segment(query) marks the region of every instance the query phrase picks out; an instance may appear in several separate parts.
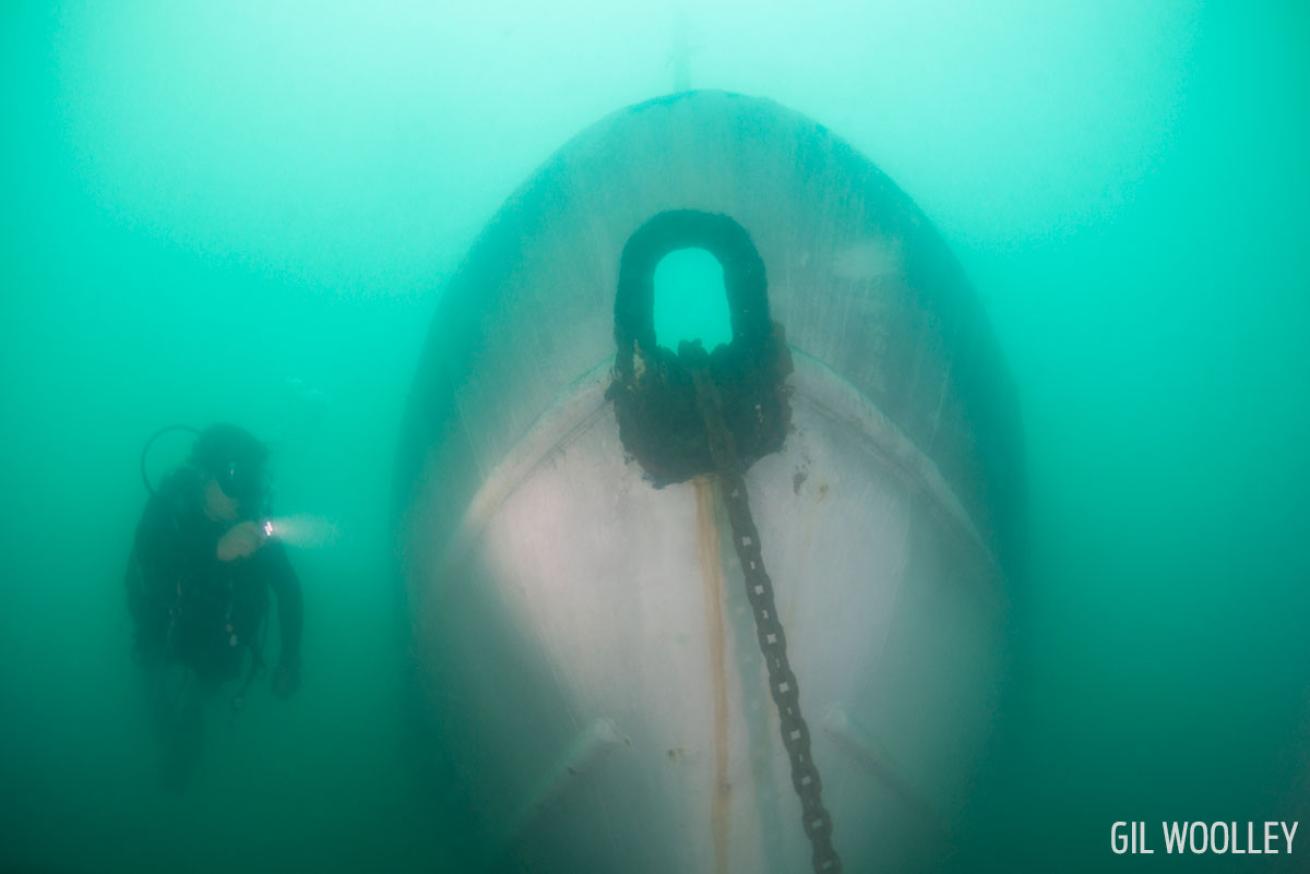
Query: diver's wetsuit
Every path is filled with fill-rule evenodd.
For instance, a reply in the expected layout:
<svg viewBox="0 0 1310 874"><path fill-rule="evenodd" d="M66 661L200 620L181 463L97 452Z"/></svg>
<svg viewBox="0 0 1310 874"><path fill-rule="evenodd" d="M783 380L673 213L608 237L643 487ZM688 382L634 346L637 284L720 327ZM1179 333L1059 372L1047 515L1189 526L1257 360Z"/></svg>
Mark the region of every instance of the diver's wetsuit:
<svg viewBox="0 0 1310 874"><path fill-rule="evenodd" d="M271 589L277 599L280 631L279 665L297 668L302 624L301 586L280 542L266 541L252 555L225 563L217 558L217 542L232 524L212 521L203 512L203 474L185 466L166 479L148 502L138 526L126 577L129 606L136 626L136 652L146 672L148 699L162 746L165 787L178 791L184 789L199 758L202 743L204 702L223 682L239 676L249 651L252 669L261 659L262 628Z"/></svg>
<svg viewBox="0 0 1310 874"><path fill-rule="evenodd" d="M193 669L204 685L217 685L240 674L246 650L260 656L261 630L270 588L278 600L281 662L291 664L298 660L302 620L301 586L280 542L268 541L249 557L226 562L217 559L217 542L231 524L211 521L204 513L201 474L184 467L166 479L148 503L139 522L126 580L129 604L136 626L136 648L145 663L177 661Z"/></svg>

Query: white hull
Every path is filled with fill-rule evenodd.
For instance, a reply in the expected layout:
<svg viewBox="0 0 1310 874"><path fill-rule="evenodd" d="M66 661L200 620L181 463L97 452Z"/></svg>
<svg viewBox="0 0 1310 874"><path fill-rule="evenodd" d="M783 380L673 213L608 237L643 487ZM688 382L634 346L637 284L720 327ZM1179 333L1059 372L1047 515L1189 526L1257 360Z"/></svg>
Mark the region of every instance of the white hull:
<svg viewBox="0 0 1310 874"><path fill-rule="evenodd" d="M484 825L487 852L536 872L796 872L810 869L810 854L723 505L710 477L655 489L624 450L612 404L604 399L614 355L613 310L618 254L629 234L656 210L684 206L730 214L750 232L769 273L769 307L786 329L796 370L788 377L792 425L781 450L755 461L745 477L833 827L833 841L847 872L907 870L945 847L995 704L1005 600L986 485L991 453L1003 445L956 381L996 367L988 337L952 269L927 274L915 259L948 258L906 198L825 132L775 106L728 95L700 94L619 114L569 146L508 205L454 282L434 326L411 413L404 545L416 651L442 732Z"/></svg>

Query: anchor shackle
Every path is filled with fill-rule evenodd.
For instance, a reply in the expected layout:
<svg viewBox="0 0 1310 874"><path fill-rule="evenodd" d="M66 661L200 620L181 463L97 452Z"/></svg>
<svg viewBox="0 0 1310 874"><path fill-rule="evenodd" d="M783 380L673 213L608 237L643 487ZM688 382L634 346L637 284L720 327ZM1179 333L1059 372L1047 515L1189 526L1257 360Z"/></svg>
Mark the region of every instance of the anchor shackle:
<svg viewBox="0 0 1310 874"><path fill-rule="evenodd" d="M615 305L615 335L620 351L619 368L631 363L631 355L621 355L626 346L630 353L634 343L651 350L656 346L653 311L655 270L662 258L672 252L684 248L701 248L713 255L722 266L734 344L757 346L767 341L771 333L765 269L761 258L745 228L728 216L692 210L678 210L658 213L633 233L625 245L621 258Z"/></svg>
<svg viewBox="0 0 1310 874"><path fill-rule="evenodd" d="M792 367L781 326L771 320L764 263L747 230L729 216L692 210L661 211L633 232L622 251L615 305L616 354L614 379L606 395L614 401L622 444L658 487L714 471L703 420L696 403L693 368L703 366L721 393L724 423L732 434L742 466L781 448L790 418L784 382ZM697 341L683 344L678 353L658 345L654 328L654 272L663 256L681 248L702 248L721 262L733 339L706 354Z"/></svg>

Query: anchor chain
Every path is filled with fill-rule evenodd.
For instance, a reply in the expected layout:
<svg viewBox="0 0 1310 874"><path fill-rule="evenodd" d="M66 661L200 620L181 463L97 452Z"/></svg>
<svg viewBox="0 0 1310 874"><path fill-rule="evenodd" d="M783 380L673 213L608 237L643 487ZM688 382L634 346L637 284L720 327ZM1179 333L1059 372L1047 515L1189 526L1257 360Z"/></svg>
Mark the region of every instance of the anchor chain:
<svg viewBox="0 0 1310 874"><path fill-rule="evenodd" d="M748 600L753 611L759 644L766 663L770 691L778 711L783 744L789 758L792 783L801 802L803 827L812 847L813 870L819 874L837 874L843 868L831 841L832 820L821 799L821 779L811 755L809 730L800 709L798 685L787 656L785 634L777 614L772 583L763 562L760 544L732 434L725 425L719 391L703 365L691 367L697 406L705 426L710 453L724 493L736 551L744 573Z"/></svg>

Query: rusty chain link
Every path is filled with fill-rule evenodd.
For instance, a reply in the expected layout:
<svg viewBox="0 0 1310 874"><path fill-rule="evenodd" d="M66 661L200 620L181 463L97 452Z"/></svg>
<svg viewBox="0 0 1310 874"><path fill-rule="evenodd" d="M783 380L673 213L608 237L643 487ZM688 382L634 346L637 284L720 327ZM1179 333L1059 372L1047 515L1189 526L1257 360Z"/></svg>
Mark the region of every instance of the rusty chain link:
<svg viewBox="0 0 1310 874"><path fill-rule="evenodd" d="M778 711L783 744L789 758L792 783L801 802L803 827L812 847L813 870L819 874L836 874L843 869L832 843L832 820L822 802L820 776L811 756L809 731L800 709L798 686L787 657L785 635L777 614L771 580L764 566L759 537L750 508L744 478L740 469L732 436L724 422L718 389L704 367L695 367L692 371L698 409L704 422L711 455L724 493L733 536L733 543L744 573L748 599L753 611L759 644L766 663L771 694Z"/></svg>

